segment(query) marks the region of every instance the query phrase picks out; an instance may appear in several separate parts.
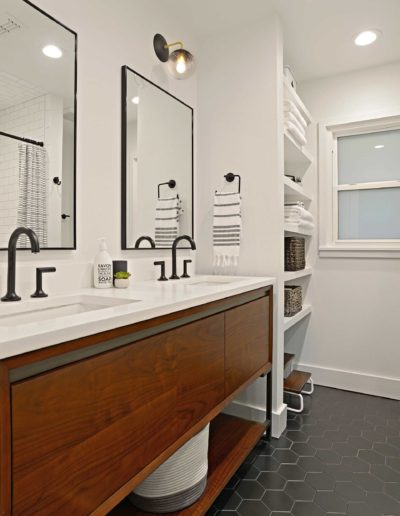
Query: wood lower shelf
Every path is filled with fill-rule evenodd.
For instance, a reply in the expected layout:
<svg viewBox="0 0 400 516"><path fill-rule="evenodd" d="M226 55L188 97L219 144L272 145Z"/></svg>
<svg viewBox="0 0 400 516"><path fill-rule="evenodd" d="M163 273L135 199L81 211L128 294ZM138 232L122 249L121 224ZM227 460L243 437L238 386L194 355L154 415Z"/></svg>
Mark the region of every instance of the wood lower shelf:
<svg viewBox="0 0 400 516"><path fill-rule="evenodd" d="M260 423L246 420L232 416L220 414L211 422L209 444L209 466L207 487L200 499L193 505L181 511L169 513L169 516L201 516L205 514L225 486L259 440L268 427L267 423ZM137 509L125 500L109 513L112 516L152 516L152 513L144 512Z"/></svg>
<svg viewBox="0 0 400 516"><path fill-rule="evenodd" d="M291 317L284 317L284 331L288 330L290 328L296 324L311 313L312 309L312 305L304 305L301 311Z"/></svg>
<svg viewBox="0 0 400 516"><path fill-rule="evenodd" d="M297 370L293 370L291 374L284 380L284 390L288 392L297 393L295 394L300 394L304 388L304 387L311 377L311 373Z"/></svg>

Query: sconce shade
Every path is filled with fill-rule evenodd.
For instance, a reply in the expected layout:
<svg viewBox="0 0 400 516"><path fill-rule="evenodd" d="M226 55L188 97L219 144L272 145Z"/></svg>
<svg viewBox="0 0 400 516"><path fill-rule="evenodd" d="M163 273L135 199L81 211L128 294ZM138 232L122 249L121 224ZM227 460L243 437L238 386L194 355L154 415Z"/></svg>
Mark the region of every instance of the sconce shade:
<svg viewBox="0 0 400 516"><path fill-rule="evenodd" d="M170 74L177 79L186 79L194 72L195 64L193 55L188 51L183 48L183 44L179 41L168 44L164 37L160 34L156 34L153 39L153 44L154 50L158 58L162 62L167 62L167 67ZM169 48L178 45L181 47L170 54Z"/></svg>
<svg viewBox="0 0 400 516"><path fill-rule="evenodd" d="M179 49L171 53L167 63L168 69L171 75L177 79L185 79L192 75L194 71L194 60L193 55L189 52L183 49Z"/></svg>
<svg viewBox="0 0 400 516"><path fill-rule="evenodd" d="M163 62L167 62L169 57L169 49L167 43L167 42L164 37L160 34L155 34L154 38L153 39L153 44L154 50L159 60Z"/></svg>

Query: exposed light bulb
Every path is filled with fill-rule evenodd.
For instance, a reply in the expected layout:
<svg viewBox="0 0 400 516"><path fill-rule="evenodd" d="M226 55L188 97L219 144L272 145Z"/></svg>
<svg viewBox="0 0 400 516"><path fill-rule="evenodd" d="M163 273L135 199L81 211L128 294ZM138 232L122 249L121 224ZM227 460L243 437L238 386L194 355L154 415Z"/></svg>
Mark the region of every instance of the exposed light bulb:
<svg viewBox="0 0 400 516"><path fill-rule="evenodd" d="M354 42L357 46L366 46L371 44L375 42L378 36L378 31L372 30L367 30L358 34L355 39Z"/></svg>
<svg viewBox="0 0 400 516"><path fill-rule="evenodd" d="M374 148L376 149L380 149L384 148L384 145L382 144L377 144L379 145L375 145Z"/></svg>
<svg viewBox="0 0 400 516"><path fill-rule="evenodd" d="M58 59L62 57L63 53L60 48L54 45L48 45L44 47L43 46L42 53L46 56L50 58L57 59Z"/></svg>
<svg viewBox="0 0 400 516"><path fill-rule="evenodd" d="M136 96L132 98L131 101L132 103L137 105L138 103L139 105L140 99L138 96Z"/></svg>
<svg viewBox="0 0 400 516"><path fill-rule="evenodd" d="M186 72L186 64L185 59L183 55L182 55L177 59L176 66L176 71L180 74L182 74Z"/></svg>

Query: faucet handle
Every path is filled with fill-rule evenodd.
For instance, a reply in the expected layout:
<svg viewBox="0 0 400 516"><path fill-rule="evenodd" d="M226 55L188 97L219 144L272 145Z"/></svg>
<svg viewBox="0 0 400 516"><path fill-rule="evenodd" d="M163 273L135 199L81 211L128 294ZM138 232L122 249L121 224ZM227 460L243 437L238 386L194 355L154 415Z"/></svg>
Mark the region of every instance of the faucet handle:
<svg viewBox="0 0 400 516"><path fill-rule="evenodd" d="M36 268L36 288L35 292L30 296L33 298L39 298L48 297L48 293L47 295L43 290L42 285L42 275L43 273L56 272L56 268L54 267L42 267L40 268Z"/></svg>
<svg viewBox="0 0 400 516"><path fill-rule="evenodd" d="M190 259L184 259L183 262L183 273L181 277L182 278L190 278L190 276L187 271L187 265L190 263L192 263L192 260Z"/></svg>
<svg viewBox="0 0 400 516"><path fill-rule="evenodd" d="M167 281L168 279L165 274L165 261L156 261L155 260L154 265L158 266L157 265L161 266L161 274L159 278L158 277L158 281Z"/></svg>

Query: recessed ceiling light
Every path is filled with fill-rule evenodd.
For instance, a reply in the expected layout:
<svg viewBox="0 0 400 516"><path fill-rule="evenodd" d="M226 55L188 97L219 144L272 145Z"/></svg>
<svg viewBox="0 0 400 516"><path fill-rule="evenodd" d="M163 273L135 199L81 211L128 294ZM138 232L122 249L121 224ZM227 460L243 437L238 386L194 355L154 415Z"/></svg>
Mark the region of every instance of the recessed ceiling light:
<svg viewBox="0 0 400 516"><path fill-rule="evenodd" d="M48 45L44 47L43 47L42 51L44 55L50 58L57 59L61 58L63 54L60 48L54 45Z"/></svg>
<svg viewBox="0 0 400 516"><path fill-rule="evenodd" d="M138 96L136 96L132 98L131 101L133 103L137 105L138 103L139 105L140 99Z"/></svg>
<svg viewBox="0 0 400 516"><path fill-rule="evenodd" d="M376 149L380 149L384 148L384 145L382 144L377 144L379 145L375 145L374 148Z"/></svg>
<svg viewBox="0 0 400 516"><path fill-rule="evenodd" d="M378 37L381 33L377 30L367 30L360 33L355 37L354 42L357 46L366 46L371 44L375 42Z"/></svg>

